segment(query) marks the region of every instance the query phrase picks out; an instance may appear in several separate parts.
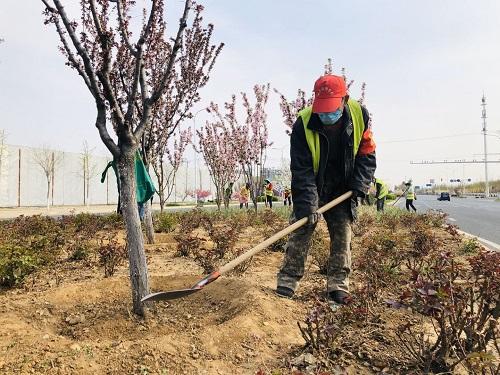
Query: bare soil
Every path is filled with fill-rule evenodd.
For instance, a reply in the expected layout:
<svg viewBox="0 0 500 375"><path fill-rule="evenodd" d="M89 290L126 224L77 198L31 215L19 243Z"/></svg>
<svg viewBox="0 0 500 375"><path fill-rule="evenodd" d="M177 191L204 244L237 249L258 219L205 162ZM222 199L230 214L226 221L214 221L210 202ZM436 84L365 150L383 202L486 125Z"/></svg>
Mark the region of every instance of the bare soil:
<svg viewBox="0 0 500 375"><path fill-rule="evenodd" d="M231 275L223 277L200 292L183 299L152 304L145 319L139 319L131 313L131 301L127 266L123 264L114 277L104 278L103 271L91 262L63 262L56 269L43 271L30 278L24 288L0 292L0 374L257 374L288 374L293 372L293 360L300 356L304 341L297 326L314 302L317 294L324 290L325 280L310 262L296 299L292 300L279 298L274 293L276 275L283 253L265 252L256 256L247 272L240 276ZM388 366L395 361L400 361L401 351L391 338L397 325L410 318L404 311L387 309L379 313L372 330L363 329L364 335L351 343L346 343L347 359L337 365L346 369L338 373L361 374L389 372ZM192 285L204 272L191 259L175 257L175 242L170 234L158 234L156 245L146 245L152 291L181 288ZM247 248L260 239L250 233L239 242L238 247Z"/></svg>

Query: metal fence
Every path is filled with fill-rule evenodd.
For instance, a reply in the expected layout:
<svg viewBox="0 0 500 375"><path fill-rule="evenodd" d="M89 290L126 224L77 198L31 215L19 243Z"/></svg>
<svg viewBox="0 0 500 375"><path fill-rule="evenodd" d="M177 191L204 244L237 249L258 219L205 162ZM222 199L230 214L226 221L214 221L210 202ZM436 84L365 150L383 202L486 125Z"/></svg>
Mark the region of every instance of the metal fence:
<svg viewBox="0 0 500 375"><path fill-rule="evenodd" d="M104 183L100 182L102 172L111 158L97 155L89 155L87 168L85 168L83 154L43 149L9 145L0 145L0 207L43 206L47 204L47 176L44 170L40 165L40 154L53 161L53 167L49 168L48 176L53 182L49 188L48 204L53 205L95 205L116 204L118 199L115 176L111 168L108 172L107 177ZM194 189L194 178L193 161L185 160L179 169L175 181L175 188L168 202L193 201L192 197L186 197L185 191ZM211 191L215 191L206 167L203 166L196 171L197 176L196 183L199 188ZM151 173L152 180L156 183L155 174ZM158 202L158 196L153 199Z"/></svg>

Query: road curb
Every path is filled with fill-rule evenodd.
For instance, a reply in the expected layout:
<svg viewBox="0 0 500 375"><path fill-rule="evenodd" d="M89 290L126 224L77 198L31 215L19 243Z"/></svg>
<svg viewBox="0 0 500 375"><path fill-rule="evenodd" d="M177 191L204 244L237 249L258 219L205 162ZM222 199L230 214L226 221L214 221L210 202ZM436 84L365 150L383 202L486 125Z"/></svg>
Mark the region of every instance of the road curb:
<svg viewBox="0 0 500 375"><path fill-rule="evenodd" d="M471 238L475 238L490 250L500 252L500 244L498 244L489 240L480 237L463 231L458 229L457 228L457 232L467 237Z"/></svg>

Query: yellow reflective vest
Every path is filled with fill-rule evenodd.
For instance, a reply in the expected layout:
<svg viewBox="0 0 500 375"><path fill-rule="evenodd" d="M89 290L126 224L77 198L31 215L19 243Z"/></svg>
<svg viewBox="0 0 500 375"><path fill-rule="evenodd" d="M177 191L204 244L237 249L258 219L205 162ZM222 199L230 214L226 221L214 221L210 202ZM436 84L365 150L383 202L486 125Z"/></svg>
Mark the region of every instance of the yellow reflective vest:
<svg viewBox="0 0 500 375"><path fill-rule="evenodd" d="M269 196L273 196L273 185L270 183L266 185L265 190L265 195Z"/></svg>
<svg viewBox="0 0 500 375"><path fill-rule="evenodd" d="M387 185L380 179L376 178L376 184L380 184L381 186L381 187L378 198L377 196L376 198L378 199L381 199L387 196L388 192L389 193Z"/></svg>
<svg viewBox="0 0 500 375"><path fill-rule="evenodd" d="M317 174L319 169L320 157L320 142L318 133L308 128L308 124L312 114L312 106L309 106L300 111L299 114L303 122L306 140L312 155L314 173ZM360 145L365 126L361 106L356 100L349 99L347 104L349 108L353 125L354 140L353 145L353 150L354 156L356 156Z"/></svg>
<svg viewBox="0 0 500 375"><path fill-rule="evenodd" d="M411 186L410 186L407 191L406 194L406 199L409 200L414 200L415 198L414 188Z"/></svg>

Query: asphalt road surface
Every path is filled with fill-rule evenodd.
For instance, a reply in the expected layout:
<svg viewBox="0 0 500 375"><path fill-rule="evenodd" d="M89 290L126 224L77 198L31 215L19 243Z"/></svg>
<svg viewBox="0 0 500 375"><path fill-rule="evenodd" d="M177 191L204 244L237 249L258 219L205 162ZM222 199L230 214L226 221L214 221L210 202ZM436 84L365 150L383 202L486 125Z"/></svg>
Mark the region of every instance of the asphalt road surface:
<svg viewBox="0 0 500 375"><path fill-rule="evenodd" d="M495 202L494 200L477 198L463 198L451 197L451 201L437 201L437 195L419 195L414 203L418 211L434 209L435 210L441 210L449 215L448 223L457 225L463 231L478 237L492 242L498 246L497 250L500 250L500 202ZM405 203L403 197L396 206L403 208ZM489 243L485 242L486 246Z"/></svg>

